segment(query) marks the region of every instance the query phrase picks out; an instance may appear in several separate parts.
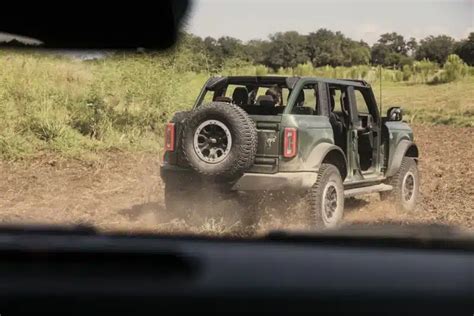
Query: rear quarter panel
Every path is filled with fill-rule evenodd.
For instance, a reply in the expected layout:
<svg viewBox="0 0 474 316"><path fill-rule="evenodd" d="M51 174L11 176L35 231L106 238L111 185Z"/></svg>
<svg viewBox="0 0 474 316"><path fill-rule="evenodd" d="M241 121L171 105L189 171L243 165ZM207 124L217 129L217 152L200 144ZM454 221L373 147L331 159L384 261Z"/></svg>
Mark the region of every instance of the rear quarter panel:
<svg viewBox="0 0 474 316"><path fill-rule="evenodd" d="M316 146L322 143L329 143L334 144L333 132L328 117L324 116L310 115L304 115L284 114L281 123L280 137L282 140L285 127L292 127L297 128L298 137L297 154L295 158L285 158L280 154L280 159L279 172L285 172L310 171L317 171L311 169L311 163L308 159Z"/></svg>

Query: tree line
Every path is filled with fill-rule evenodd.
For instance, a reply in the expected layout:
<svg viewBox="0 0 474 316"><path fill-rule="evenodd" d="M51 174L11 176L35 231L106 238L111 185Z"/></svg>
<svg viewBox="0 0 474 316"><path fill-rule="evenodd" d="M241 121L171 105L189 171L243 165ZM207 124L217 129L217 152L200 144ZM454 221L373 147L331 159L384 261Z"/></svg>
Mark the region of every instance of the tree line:
<svg viewBox="0 0 474 316"><path fill-rule="evenodd" d="M402 35L395 32L382 34L376 43L371 46L365 42L352 40L340 32L335 32L325 29L320 29L305 35L294 31L280 32L272 34L265 40L251 40L247 42L228 36L217 38L209 37L203 38L187 33L181 34L180 47L184 46L189 53L193 70L200 70L204 69L211 72L224 68L229 64L235 64L239 62L246 62L258 65L263 65L276 71L282 68L293 68L300 64L311 63L313 67L330 66L380 65L400 69L407 65L411 66L416 61L427 60L443 65L450 54L456 54L469 65L474 65L474 32L470 33L468 38L458 41L447 35L429 36L419 41L413 38L405 39Z"/></svg>

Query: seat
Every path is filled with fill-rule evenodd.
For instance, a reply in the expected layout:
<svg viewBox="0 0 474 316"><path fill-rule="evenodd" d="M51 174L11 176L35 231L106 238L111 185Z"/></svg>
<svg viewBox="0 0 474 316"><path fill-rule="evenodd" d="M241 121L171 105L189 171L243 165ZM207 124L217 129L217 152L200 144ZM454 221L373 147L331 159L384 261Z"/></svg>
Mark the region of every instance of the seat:
<svg viewBox="0 0 474 316"><path fill-rule="evenodd" d="M346 152L346 139L344 122L335 112L334 114L335 105L335 101L333 93L333 91L331 91L330 98L330 102L331 110L329 114L329 120L331 125L333 129L334 137L335 144Z"/></svg>
<svg viewBox="0 0 474 316"><path fill-rule="evenodd" d="M304 115L314 115L314 110L312 108L303 106L297 106L293 108L293 114Z"/></svg>
<svg viewBox="0 0 474 316"><path fill-rule="evenodd" d="M312 115L314 114L314 110L310 107L305 106L305 95L303 90L301 90L294 105L292 110L292 114L303 115Z"/></svg>
<svg viewBox="0 0 474 316"><path fill-rule="evenodd" d="M243 106L248 104L249 99L248 92L247 88L243 87L236 87L232 95L232 103L239 106Z"/></svg>
<svg viewBox="0 0 474 316"><path fill-rule="evenodd" d="M281 106L277 106L275 107L277 115L278 114L282 114L286 108L286 106L279 105Z"/></svg>
<svg viewBox="0 0 474 316"><path fill-rule="evenodd" d="M262 95L257 98L256 103L258 105L268 107L272 106L274 107L276 103L274 99L271 95Z"/></svg>
<svg viewBox="0 0 474 316"><path fill-rule="evenodd" d="M256 102L257 106L256 106L258 114L265 115L273 115L277 114L277 110L275 106L276 103L274 99L271 95L262 95L257 98Z"/></svg>

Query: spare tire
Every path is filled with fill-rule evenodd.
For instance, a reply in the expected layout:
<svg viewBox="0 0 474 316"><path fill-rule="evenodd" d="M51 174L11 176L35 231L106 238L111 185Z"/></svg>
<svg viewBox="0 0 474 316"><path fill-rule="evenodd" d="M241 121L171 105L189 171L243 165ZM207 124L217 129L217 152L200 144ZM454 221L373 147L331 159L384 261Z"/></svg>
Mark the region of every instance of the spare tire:
<svg viewBox="0 0 474 316"><path fill-rule="evenodd" d="M257 131L254 123L244 110L232 104L220 102L214 102L200 106L187 117L181 142L183 154L191 167L199 173L208 176L222 176L233 177L242 173L253 165L257 149Z"/></svg>
<svg viewBox="0 0 474 316"><path fill-rule="evenodd" d="M188 167L189 165L182 153L182 140L183 130L186 123L186 119L190 116L191 111L181 111L175 113L170 122L175 123L175 147L177 151L177 159L178 165L184 167Z"/></svg>

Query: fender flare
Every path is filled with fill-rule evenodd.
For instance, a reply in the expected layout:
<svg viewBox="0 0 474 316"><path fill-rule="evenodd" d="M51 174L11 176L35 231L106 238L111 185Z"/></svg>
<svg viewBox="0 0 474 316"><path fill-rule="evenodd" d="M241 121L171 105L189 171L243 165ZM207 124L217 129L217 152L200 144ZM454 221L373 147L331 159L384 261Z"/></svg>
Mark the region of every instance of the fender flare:
<svg viewBox="0 0 474 316"><path fill-rule="evenodd" d="M409 140L403 139L405 140L401 140L397 146L393 155L390 159L387 169L386 176L387 177L393 176L400 168L403 157L407 156L412 157L416 160L418 160L419 154L418 148L416 144Z"/></svg>
<svg viewBox="0 0 474 316"><path fill-rule="evenodd" d="M316 146L312 151L307 160L308 167L313 170L319 170L320 167L327 155L333 152L341 158L341 162L343 165L336 166L340 170L342 179L344 180L347 174L347 160L345 155L341 148L331 143L321 143ZM343 168L343 170L340 169Z"/></svg>

